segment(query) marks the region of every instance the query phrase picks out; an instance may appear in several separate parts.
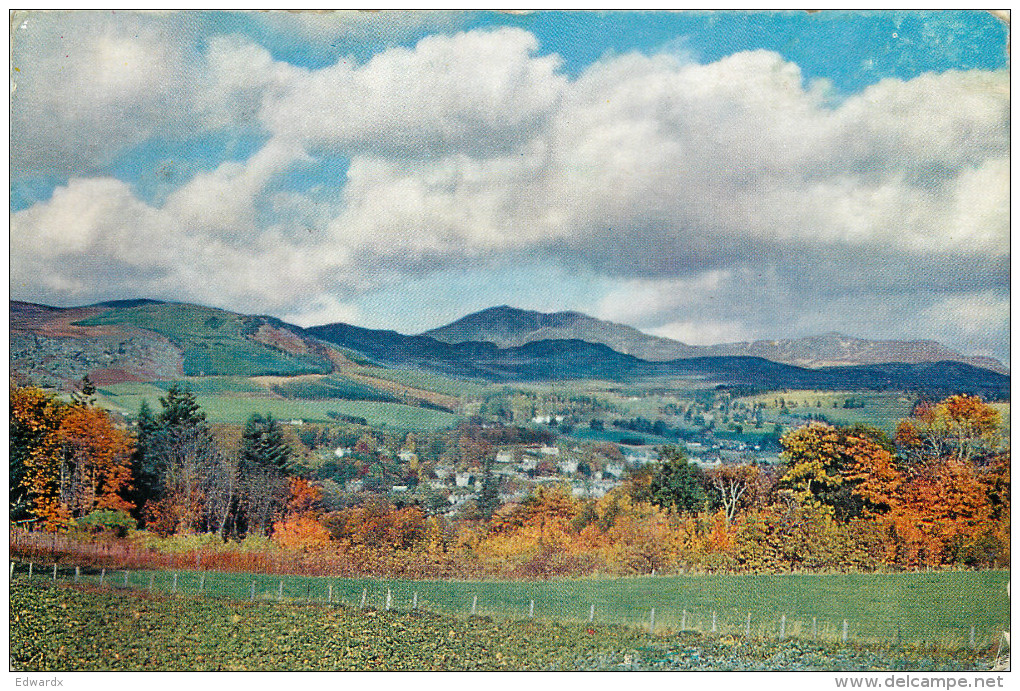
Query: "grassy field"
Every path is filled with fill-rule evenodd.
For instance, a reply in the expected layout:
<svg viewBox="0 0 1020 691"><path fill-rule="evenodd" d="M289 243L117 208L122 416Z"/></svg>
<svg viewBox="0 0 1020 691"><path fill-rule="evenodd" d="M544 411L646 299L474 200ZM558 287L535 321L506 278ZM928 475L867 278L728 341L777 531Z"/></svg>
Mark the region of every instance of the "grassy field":
<svg viewBox="0 0 1020 691"><path fill-rule="evenodd" d="M255 602L126 594L88 587L53 586L40 579L33 583L19 576L10 587L10 669L14 671L157 670L647 670L959 670L990 669L998 651L993 643L974 650L925 650L756 638L730 634L652 633L633 628L601 624L548 622L439 615L433 613L367 610L348 606L259 601Z"/></svg>
<svg viewBox="0 0 1020 691"><path fill-rule="evenodd" d="M711 632L714 612L717 633L745 633L751 616L750 634L762 638L778 637L781 627L787 636L836 642L842 639L842 620L846 620L849 640L874 643L934 644L949 648L967 645L973 625L977 642L995 640L1010 620L1007 593L1008 572L969 571L887 574L692 575L648 578L560 580L545 582L487 582L348 579L211 572L182 571L178 572L129 572L127 576L130 588L248 600L253 593L258 600L305 600L337 602L360 607L363 595L367 606L384 610L388 592L393 609L410 610L415 603L420 609L457 615L476 614L507 619L526 619L531 612L537 620L587 622L591 614L595 622L647 628L653 607L657 628ZM124 571L82 571L81 582L124 587ZM36 566L35 580L48 580L53 573L46 567ZM73 580L73 568L61 567L58 580ZM27 567L20 564L18 574L25 575Z"/></svg>
<svg viewBox="0 0 1020 691"><path fill-rule="evenodd" d="M392 429L433 431L456 425L457 416L447 412L395 403L371 401L284 399L269 396L268 391L259 393L257 384L251 380L233 382L234 378L202 378L183 382L195 391L197 400L210 422L243 424L252 413L269 414L280 420L301 419L307 422L330 422L329 412L365 418L370 425L384 426ZM147 383L128 382L101 387L98 401L103 407L129 415L136 415L143 399L147 400L153 409L159 410L158 398L166 393L166 383L157 382Z"/></svg>

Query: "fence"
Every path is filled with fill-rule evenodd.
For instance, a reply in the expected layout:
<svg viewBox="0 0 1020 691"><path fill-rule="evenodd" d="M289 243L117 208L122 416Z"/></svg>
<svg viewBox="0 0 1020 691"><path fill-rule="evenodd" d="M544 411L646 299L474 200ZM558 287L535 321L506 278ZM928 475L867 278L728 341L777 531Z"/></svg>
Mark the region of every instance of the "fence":
<svg viewBox="0 0 1020 691"><path fill-rule="evenodd" d="M771 616L729 609L710 609L688 601L664 608L660 602L647 606L583 598L571 587L543 588L523 583L515 589L502 582L399 581L203 571L162 571L100 568L26 562L10 562L10 576L38 582L71 582L101 587L112 592L146 592L174 596L218 598L239 601L271 601L344 606L365 609L430 612L456 616L487 616L491 618L622 625L660 633L694 632L714 636L739 636L758 639L797 639L833 645L863 644L946 649L989 649L999 643L1008 625L976 622L968 626L919 631L912 625L891 624L884 631L853 626L847 618L833 620L774 611Z"/></svg>

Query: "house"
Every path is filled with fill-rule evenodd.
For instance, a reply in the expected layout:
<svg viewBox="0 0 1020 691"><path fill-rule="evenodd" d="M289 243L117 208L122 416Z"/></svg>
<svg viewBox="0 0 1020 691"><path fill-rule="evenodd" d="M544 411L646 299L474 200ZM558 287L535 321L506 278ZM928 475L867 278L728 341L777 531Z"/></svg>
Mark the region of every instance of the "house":
<svg viewBox="0 0 1020 691"><path fill-rule="evenodd" d="M497 463L506 464L512 463L513 459L513 452L507 449L503 449L498 451L496 455L495 459Z"/></svg>
<svg viewBox="0 0 1020 691"><path fill-rule="evenodd" d="M338 458L342 458L352 453L352 449L347 447L339 447L335 450L335 454Z"/></svg>
<svg viewBox="0 0 1020 691"><path fill-rule="evenodd" d="M522 471L532 471L536 469L538 463L536 459L532 458L525 458L520 462L519 466Z"/></svg>
<svg viewBox="0 0 1020 691"><path fill-rule="evenodd" d="M305 422L301 419L294 419L290 421L290 424L294 426L303 426Z"/></svg>
<svg viewBox="0 0 1020 691"><path fill-rule="evenodd" d="M543 446L539 448L538 452L543 455L550 456L555 456L559 455L559 448L554 446Z"/></svg>
<svg viewBox="0 0 1020 691"><path fill-rule="evenodd" d="M397 455L399 459L403 462L411 462L417 459L417 455L413 452L409 450L401 450Z"/></svg>
<svg viewBox="0 0 1020 691"><path fill-rule="evenodd" d="M455 483L457 487L468 487L471 482L472 478L471 474L467 473L456 473L455 478Z"/></svg>
<svg viewBox="0 0 1020 691"><path fill-rule="evenodd" d="M406 493L409 488L405 485L395 485L391 487L391 492L396 493Z"/></svg>
<svg viewBox="0 0 1020 691"><path fill-rule="evenodd" d="M357 493L363 490L364 483L362 479L355 479L349 480L345 483L345 488L347 492L352 493Z"/></svg>
<svg viewBox="0 0 1020 691"><path fill-rule="evenodd" d="M576 473L578 468L578 461L574 459L563 459L558 462L558 468L562 473L571 474Z"/></svg>

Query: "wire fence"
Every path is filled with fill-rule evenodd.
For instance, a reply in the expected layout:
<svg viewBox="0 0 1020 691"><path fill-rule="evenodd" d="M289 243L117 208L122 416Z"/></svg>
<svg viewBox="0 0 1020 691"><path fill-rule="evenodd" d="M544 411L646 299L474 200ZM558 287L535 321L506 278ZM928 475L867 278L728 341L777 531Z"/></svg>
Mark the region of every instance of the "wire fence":
<svg viewBox="0 0 1020 691"><path fill-rule="evenodd" d="M704 635L780 640L793 639L831 645L880 645L895 648L917 647L944 650L992 650L1001 645L1008 623L983 623L923 630L898 624L865 630L846 619L821 618L771 610L771 614L704 607L694 602L665 607L660 603L644 606L592 598L587 602L571 588L508 588L506 584L486 582L418 581L343 578L183 570L136 570L11 561L10 580L25 579L34 583L75 583L123 593L150 593L166 596L212 598L236 601L300 603L407 612L428 612L459 617L470 616L550 622L623 625L661 634L692 632Z"/></svg>

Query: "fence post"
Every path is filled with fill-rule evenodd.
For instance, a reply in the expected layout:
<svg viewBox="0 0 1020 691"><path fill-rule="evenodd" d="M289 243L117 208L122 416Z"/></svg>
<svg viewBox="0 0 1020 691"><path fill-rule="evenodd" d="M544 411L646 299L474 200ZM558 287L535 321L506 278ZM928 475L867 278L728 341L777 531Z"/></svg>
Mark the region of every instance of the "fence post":
<svg viewBox="0 0 1020 691"><path fill-rule="evenodd" d="M79 582L80 578L80 568L79 566L75 566L75 575L74 580L76 583Z"/></svg>
<svg viewBox="0 0 1020 691"><path fill-rule="evenodd" d="M106 570L104 567L101 572L101 577L99 585L102 587L104 583Z"/></svg>
<svg viewBox="0 0 1020 691"><path fill-rule="evenodd" d="M10 564L10 576L12 580L13 578L15 567L15 562L12 561Z"/></svg>
<svg viewBox="0 0 1020 691"><path fill-rule="evenodd" d="M534 616L534 600L531 600L529 605L529 609L528 618L533 620Z"/></svg>
<svg viewBox="0 0 1020 691"><path fill-rule="evenodd" d="M278 594L278 600L282 600L283 596L283 589L284 585L283 580L282 578L279 583Z"/></svg>
<svg viewBox="0 0 1020 691"><path fill-rule="evenodd" d="M129 576L130 572L126 569L124 572L124 587L128 587L129 585Z"/></svg>
<svg viewBox="0 0 1020 691"><path fill-rule="evenodd" d="M204 589L206 575L203 572L200 577L199 591L199 595L203 594Z"/></svg>
<svg viewBox="0 0 1020 691"><path fill-rule="evenodd" d="M29 564L28 574L28 578L31 579L32 578L33 570L33 564L31 561Z"/></svg>
<svg viewBox="0 0 1020 691"><path fill-rule="evenodd" d="M717 630L717 613L713 610L712 617L712 627L711 632L716 634Z"/></svg>
<svg viewBox="0 0 1020 691"><path fill-rule="evenodd" d="M150 573L150 577L147 589L149 593L153 590L154 580L154 573Z"/></svg>
<svg viewBox="0 0 1020 691"><path fill-rule="evenodd" d="M252 580L250 588L250 600L253 601L255 600L256 590L256 582Z"/></svg>
<svg viewBox="0 0 1020 691"><path fill-rule="evenodd" d="M57 578L57 565L58 564L54 563L53 568L53 574L52 578L53 582L56 582Z"/></svg>
<svg viewBox="0 0 1020 691"><path fill-rule="evenodd" d="M417 609L418 599L418 594L416 590L413 594L412 606L412 610L413 610Z"/></svg>
<svg viewBox="0 0 1020 691"><path fill-rule="evenodd" d="M655 610L653 606L650 611L649 633L654 633L655 623Z"/></svg>
<svg viewBox="0 0 1020 691"><path fill-rule="evenodd" d="M779 639L782 640L785 638L786 616L784 613L781 618L780 626Z"/></svg>
<svg viewBox="0 0 1020 691"><path fill-rule="evenodd" d="M593 602L590 606L589 615L589 620L588 618L589 623L592 623L594 619L594 605Z"/></svg>
<svg viewBox="0 0 1020 691"><path fill-rule="evenodd" d="M387 591L385 610L388 611L391 609L392 597L391 589L389 587Z"/></svg>
<svg viewBox="0 0 1020 691"><path fill-rule="evenodd" d="M817 638L817 617L813 617L812 620L812 638L815 639Z"/></svg>
<svg viewBox="0 0 1020 691"><path fill-rule="evenodd" d="M681 631L685 631L687 627L686 620L687 622L687 614L686 609L683 609L682 615L681 626Z"/></svg>
<svg viewBox="0 0 1020 691"><path fill-rule="evenodd" d="M328 603L332 604L332 594L333 588L332 583L328 584Z"/></svg>
<svg viewBox="0 0 1020 691"><path fill-rule="evenodd" d="M471 616L475 616L477 613L477 599L478 601L477 595L474 595L471 610Z"/></svg>
<svg viewBox="0 0 1020 691"><path fill-rule="evenodd" d="M178 581L178 573L174 571L173 580L172 594L176 594L177 593Z"/></svg>
<svg viewBox="0 0 1020 691"><path fill-rule="evenodd" d="M745 628L745 637L749 638L750 634L751 618L751 614L752 613L748 612Z"/></svg>
<svg viewBox="0 0 1020 691"><path fill-rule="evenodd" d="M364 588L363 591L361 599L360 608L363 609L365 608L367 597L367 588Z"/></svg>
<svg viewBox="0 0 1020 691"><path fill-rule="evenodd" d="M848 629L847 620L843 619L842 636L842 643L845 645L847 641Z"/></svg>
<svg viewBox="0 0 1020 691"><path fill-rule="evenodd" d="M973 625L970 627L969 640L969 645L972 650L975 646L975 628Z"/></svg>

